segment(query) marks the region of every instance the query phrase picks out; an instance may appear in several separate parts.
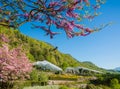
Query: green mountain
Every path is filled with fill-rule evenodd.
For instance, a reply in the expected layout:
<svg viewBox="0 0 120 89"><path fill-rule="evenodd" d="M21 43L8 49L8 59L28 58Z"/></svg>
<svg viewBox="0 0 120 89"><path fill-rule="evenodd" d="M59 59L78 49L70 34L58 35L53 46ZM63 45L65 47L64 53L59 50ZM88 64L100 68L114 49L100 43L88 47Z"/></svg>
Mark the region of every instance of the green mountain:
<svg viewBox="0 0 120 89"><path fill-rule="evenodd" d="M2 26L0 26L0 47L3 44L8 44L10 48L14 48L20 46L21 46L24 51L27 55L29 59L33 62L37 61L46 60L64 69L67 67L71 67L80 66L93 69L102 71L106 71L103 69L98 67L92 63L90 62L80 62L71 56L72 55L62 53L57 50L57 48L53 47L51 44L43 42L43 41L36 40L30 37L26 36L22 34L17 30L11 29L13 28L9 28ZM2 36L3 36L9 41L7 42L3 42L2 40Z"/></svg>

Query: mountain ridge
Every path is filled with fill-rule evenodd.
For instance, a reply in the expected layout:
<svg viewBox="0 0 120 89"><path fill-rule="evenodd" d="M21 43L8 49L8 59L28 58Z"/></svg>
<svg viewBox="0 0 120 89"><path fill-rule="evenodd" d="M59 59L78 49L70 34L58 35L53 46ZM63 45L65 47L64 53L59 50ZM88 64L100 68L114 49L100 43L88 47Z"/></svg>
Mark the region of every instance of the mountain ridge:
<svg viewBox="0 0 120 89"><path fill-rule="evenodd" d="M8 42L2 42L1 37L0 40L1 41L0 44L1 47L3 43L4 45L4 43L9 45L11 47L9 48L14 48L22 45L22 49L25 51L26 51L27 54L26 54L28 57L32 62L46 60L64 69L67 67L72 66L70 67L75 67L80 66L92 69L102 71L106 71L103 69L98 67L94 64L90 62L86 61L88 62L81 62L76 59L69 54L65 54L61 52L59 52L59 50L54 48L50 43L46 43L42 41L38 40L32 38L22 34L17 30L11 29L13 28L9 29L3 26L0 26L0 34L2 34L10 41Z"/></svg>
<svg viewBox="0 0 120 89"><path fill-rule="evenodd" d="M120 72L120 67L117 67L112 70L116 71Z"/></svg>

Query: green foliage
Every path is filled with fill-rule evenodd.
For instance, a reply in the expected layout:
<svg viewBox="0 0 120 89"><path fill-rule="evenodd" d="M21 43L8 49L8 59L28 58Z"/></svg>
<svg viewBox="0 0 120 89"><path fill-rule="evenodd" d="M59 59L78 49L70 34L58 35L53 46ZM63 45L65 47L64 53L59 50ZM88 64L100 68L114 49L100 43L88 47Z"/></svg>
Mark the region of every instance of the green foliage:
<svg viewBox="0 0 120 89"><path fill-rule="evenodd" d="M31 81L18 81L14 82L14 85L12 89L23 89L25 87L31 86Z"/></svg>
<svg viewBox="0 0 120 89"><path fill-rule="evenodd" d="M63 71L64 70L68 67L69 67L69 64L65 62L62 64Z"/></svg>
<svg viewBox="0 0 120 89"><path fill-rule="evenodd" d="M114 89L120 89L120 85L118 79L114 78L115 79L111 79L110 84L111 88Z"/></svg>
<svg viewBox="0 0 120 89"><path fill-rule="evenodd" d="M46 73L44 72L40 72L39 76L37 77L39 77L39 81L43 82L47 82L48 81L48 77Z"/></svg>
<svg viewBox="0 0 120 89"><path fill-rule="evenodd" d="M67 54L60 53L58 50L50 51L55 48L52 46L51 45L51 44L36 40L22 34L17 30L9 29L3 26L0 26L0 34L4 34L5 36L5 37L9 39L9 42L7 44L12 48L19 46L23 45L22 46L24 51L25 50L26 52L28 57L32 62L44 60L47 60L52 63L64 69L69 66L73 67L77 66L81 66L89 68L99 70L103 70L99 68L93 64L89 63L86 63L80 62L73 58L71 55ZM2 43L4 42L0 42L0 45L4 44Z"/></svg>
<svg viewBox="0 0 120 89"><path fill-rule="evenodd" d="M95 85L91 84L88 84L86 88L87 89L98 89Z"/></svg>
<svg viewBox="0 0 120 89"><path fill-rule="evenodd" d="M101 88L99 89L112 89L110 87L103 85L98 86Z"/></svg>
<svg viewBox="0 0 120 89"><path fill-rule="evenodd" d="M112 74L106 73L108 74L105 74L97 76L99 78L96 80L92 80L91 83L97 85L101 85L99 86L104 88L102 89L120 89L120 83L119 85L120 79L120 74Z"/></svg>
<svg viewBox="0 0 120 89"><path fill-rule="evenodd" d="M30 80L33 81L38 81L38 77L39 79L38 75L38 71L34 69L31 73L30 76Z"/></svg>
<svg viewBox="0 0 120 89"><path fill-rule="evenodd" d="M107 71L105 70L101 68L100 68L91 62L87 61L83 62L82 61L82 65L87 67L88 68L100 71L105 72Z"/></svg>
<svg viewBox="0 0 120 89"><path fill-rule="evenodd" d="M13 81L15 82L12 81L10 82L0 82L0 89L23 89L25 87L31 86L31 83L33 82L29 81Z"/></svg>
<svg viewBox="0 0 120 89"><path fill-rule="evenodd" d="M66 86L62 86L58 89L70 89Z"/></svg>
<svg viewBox="0 0 120 89"><path fill-rule="evenodd" d="M28 60L29 58L30 60L30 61L34 62L34 59L33 55L32 55L29 53L27 53Z"/></svg>
<svg viewBox="0 0 120 89"><path fill-rule="evenodd" d="M14 82L0 82L0 89L12 89L14 84L12 83Z"/></svg>
<svg viewBox="0 0 120 89"><path fill-rule="evenodd" d="M32 83L32 85L46 85L48 81L48 76L45 72L41 72L37 70L33 70L31 74L30 75L30 79Z"/></svg>
<svg viewBox="0 0 120 89"><path fill-rule="evenodd" d="M110 87L102 85L97 86L93 84L88 84L85 89L112 89Z"/></svg>

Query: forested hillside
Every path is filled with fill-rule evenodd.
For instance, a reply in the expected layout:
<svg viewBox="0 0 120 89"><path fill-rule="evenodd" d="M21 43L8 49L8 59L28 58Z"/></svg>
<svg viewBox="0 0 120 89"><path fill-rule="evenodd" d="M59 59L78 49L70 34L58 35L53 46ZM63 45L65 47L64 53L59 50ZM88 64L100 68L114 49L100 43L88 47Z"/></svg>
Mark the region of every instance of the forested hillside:
<svg viewBox="0 0 120 89"><path fill-rule="evenodd" d="M32 62L44 60L47 60L53 63L54 64L59 66L64 69L69 66L71 67L80 66L89 68L97 70L105 71L105 70L98 67L92 63L90 62L80 62L78 61L70 55L69 54L65 54L60 52L56 49L51 44L43 42L44 41L39 41L32 38L24 35L22 34L17 30L11 29L13 28L8 28L4 26L0 26L0 46L2 46L2 44L8 44L11 49L17 47L22 47L23 51L24 52L26 53L28 57Z"/></svg>

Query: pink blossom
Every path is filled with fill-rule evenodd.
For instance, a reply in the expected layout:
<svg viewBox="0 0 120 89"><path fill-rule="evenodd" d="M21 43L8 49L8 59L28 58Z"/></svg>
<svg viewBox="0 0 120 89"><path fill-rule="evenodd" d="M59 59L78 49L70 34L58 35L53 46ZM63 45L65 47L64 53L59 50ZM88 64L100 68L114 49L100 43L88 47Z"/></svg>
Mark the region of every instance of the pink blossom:
<svg viewBox="0 0 120 89"><path fill-rule="evenodd" d="M82 6L77 6L77 9L82 9L84 7Z"/></svg>
<svg viewBox="0 0 120 89"><path fill-rule="evenodd" d="M52 20L49 18L47 18L47 20L46 24L50 25L51 23L52 25Z"/></svg>
<svg viewBox="0 0 120 89"><path fill-rule="evenodd" d="M14 70L15 67L13 66L8 65L6 68L9 70Z"/></svg>
<svg viewBox="0 0 120 89"><path fill-rule="evenodd" d="M0 49L0 68L1 72L0 73L0 77L3 79L1 80L5 82L7 81L16 79L21 78L25 78L26 74L28 77L28 75L31 71L32 69L32 65L29 61L29 60L23 52L22 53L20 48L16 48L9 50L8 46L7 45L3 45Z"/></svg>
<svg viewBox="0 0 120 89"><path fill-rule="evenodd" d="M31 15L29 13L26 13L22 14L16 14L16 16L20 16L26 18L27 18Z"/></svg>
<svg viewBox="0 0 120 89"><path fill-rule="evenodd" d="M71 17L78 18L80 16L76 13L74 13L70 11L68 11L66 15Z"/></svg>
<svg viewBox="0 0 120 89"><path fill-rule="evenodd" d="M38 26L38 28L40 28L46 32L46 35L50 35L50 38L53 38L54 35L59 34L59 32L53 32L49 29L44 26Z"/></svg>
<svg viewBox="0 0 120 89"><path fill-rule="evenodd" d="M91 33L93 31L89 28L85 28L85 30L86 32Z"/></svg>
<svg viewBox="0 0 120 89"><path fill-rule="evenodd" d="M84 29L82 25L78 24L75 24L74 21L71 21L71 25L73 25L73 26L78 28L79 29Z"/></svg>
<svg viewBox="0 0 120 89"><path fill-rule="evenodd" d="M66 21L67 20L62 20L60 24L60 27L62 27L66 30L73 31L73 27L70 22Z"/></svg>
<svg viewBox="0 0 120 89"><path fill-rule="evenodd" d="M56 6L60 3L56 2L50 2L49 6L52 7Z"/></svg>
<svg viewBox="0 0 120 89"><path fill-rule="evenodd" d="M60 6L56 11L60 12L64 10L65 8L66 10L66 6Z"/></svg>
<svg viewBox="0 0 120 89"><path fill-rule="evenodd" d="M9 42L8 38L3 34L0 34L0 38L2 41L7 43L8 42Z"/></svg>
<svg viewBox="0 0 120 89"><path fill-rule="evenodd" d="M89 1L90 0L83 0L86 4L90 4Z"/></svg>
<svg viewBox="0 0 120 89"><path fill-rule="evenodd" d="M66 2L68 0L61 0L62 2Z"/></svg>
<svg viewBox="0 0 120 89"><path fill-rule="evenodd" d="M90 5L90 0L29 0L29 2L24 0L14 0L14 2L11 2L11 0L8 0L8 2L4 2L8 5L5 5L5 7L3 2L0 5L0 12L2 16L2 18L0 21L1 22L9 22L10 25L7 27L14 27L16 28L24 23L32 21L35 22L37 21L40 25L41 26L34 26L34 28L42 29L43 30L46 32L46 35L50 35L51 39L56 33L57 32L52 32L51 28L53 24L55 26L57 27L55 28L62 29L66 32L68 37L78 36L78 32L76 36L75 34L77 30L73 30L76 29L77 29L84 32L79 33L79 36L86 35L89 33L89 30L87 30L80 24L75 24L79 22L77 21L82 21L82 18L87 18L85 19L91 20L98 16L98 12L97 14L96 11L99 7L100 9L101 4L104 4L104 0L95 0L96 3L93 3L95 4L88 7L84 5ZM2 42L8 42L6 38L7 37L0 37L0 42L2 39ZM44 26L44 29L42 25L43 23L47 25ZM88 13L84 13L84 11L88 11ZM74 21L74 23L72 22L70 21ZM5 10L7 11L4 11ZM94 11L91 11L92 10ZM9 20L6 20L7 19ZM17 59L17 56L16 57Z"/></svg>

